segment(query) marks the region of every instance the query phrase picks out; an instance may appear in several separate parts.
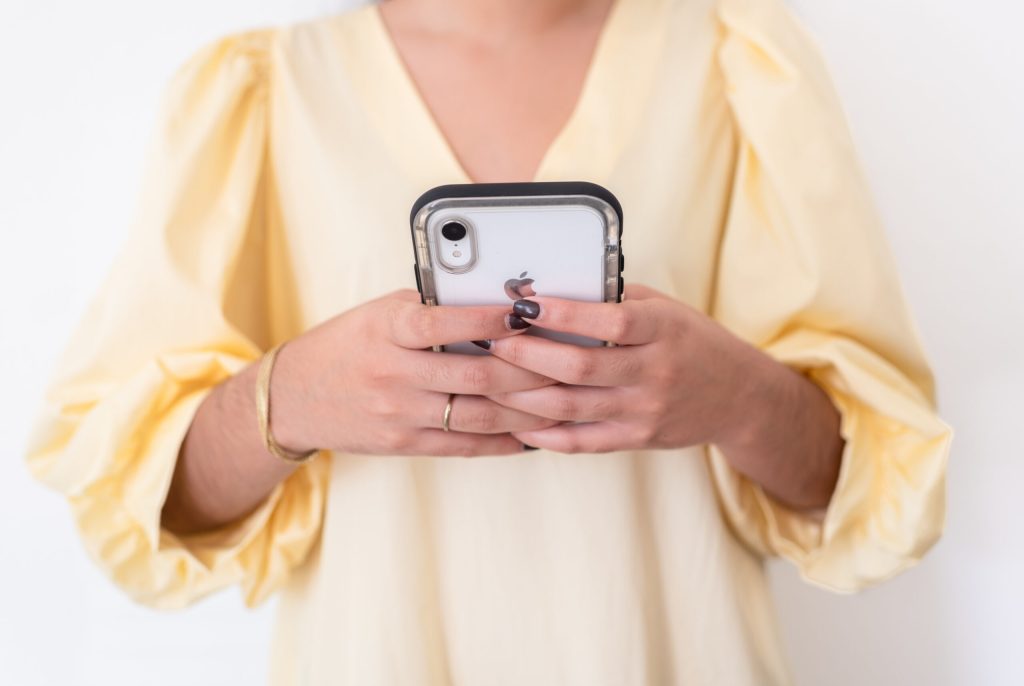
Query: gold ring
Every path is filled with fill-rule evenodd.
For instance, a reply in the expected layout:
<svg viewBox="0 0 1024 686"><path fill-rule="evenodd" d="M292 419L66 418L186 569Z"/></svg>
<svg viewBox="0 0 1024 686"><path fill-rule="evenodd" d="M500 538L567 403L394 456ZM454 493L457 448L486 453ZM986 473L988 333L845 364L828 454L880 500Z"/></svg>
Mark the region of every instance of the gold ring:
<svg viewBox="0 0 1024 686"><path fill-rule="evenodd" d="M450 428L449 424L452 410L453 402L456 395L455 393L450 393L447 402L444 412L442 422L442 428L444 432L449 432Z"/></svg>

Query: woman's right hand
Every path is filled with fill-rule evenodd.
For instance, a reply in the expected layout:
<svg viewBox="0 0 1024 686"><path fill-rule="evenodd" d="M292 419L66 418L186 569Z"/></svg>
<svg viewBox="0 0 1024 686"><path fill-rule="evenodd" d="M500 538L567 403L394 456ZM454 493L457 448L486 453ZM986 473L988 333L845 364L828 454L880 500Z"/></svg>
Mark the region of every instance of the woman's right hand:
<svg viewBox="0 0 1024 686"><path fill-rule="evenodd" d="M523 451L523 445L509 433L547 428L559 422L501 406L482 396L539 388L557 383L551 379L522 369L494 357L433 352L429 347L463 341L501 338L522 333L507 328L508 306L430 307L421 304L417 292L404 289L364 304L329 320L287 343L279 352L271 383L271 430L279 445L296 452L319 448L362 454L453 456L497 455ZM442 431L442 420L449 394L455 392L448 432Z"/></svg>

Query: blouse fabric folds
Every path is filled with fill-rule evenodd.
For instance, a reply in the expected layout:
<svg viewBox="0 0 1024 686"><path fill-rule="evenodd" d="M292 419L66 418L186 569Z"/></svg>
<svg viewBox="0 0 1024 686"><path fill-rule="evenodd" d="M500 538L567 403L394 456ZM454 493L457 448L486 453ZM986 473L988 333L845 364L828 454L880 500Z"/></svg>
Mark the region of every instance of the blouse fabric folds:
<svg viewBox="0 0 1024 686"><path fill-rule="evenodd" d="M274 684L782 684L790 681L764 573L765 556L788 558L810 583L850 592L885 579L916 563L941 534L944 515L944 472L952 432L936 415L932 379L833 88L814 43L779 0L617 0L607 21L574 112L545 154L534 180L590 180L612 189L625 209L626 279L656 287L715 318L741 337L820 384L839 410L845 446L839 482L827 510L813 514L791 512L733 470L715 446L593 455L529 454L468 460L325 454L293 473L253 514L211 533L182 538L160 527L160 513L182 440L205 394L274 345L371 298L414 285L407 215L414 198L433 185L470 181L431 117L373 5L310 21L234 33L203 46L181 65L165 90L130 238L63 356L33 435L28 460L34 475L66 497L89 554L133 599L155 607L176 608L236 583L251 606L280 593L272 670Z"/></svg>

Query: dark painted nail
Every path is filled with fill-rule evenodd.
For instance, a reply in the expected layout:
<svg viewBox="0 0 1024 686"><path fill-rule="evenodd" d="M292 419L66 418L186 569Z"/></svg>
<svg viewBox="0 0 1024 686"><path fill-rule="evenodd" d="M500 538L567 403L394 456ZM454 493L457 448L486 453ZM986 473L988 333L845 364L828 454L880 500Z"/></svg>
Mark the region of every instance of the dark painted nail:
<svg viewBox="0 0 1024 686"><path fill-rule="evenodd" d="M534 319L538 317L540 310L540 305L536 302L524 299L521 299L514 302L513 307L513 313L523 318Z"/></svg>
<svg viewBox="0 0 1024 686"><path fill-rule="evenodd" d="M530 322L526 321L516 314L510 314L506 316L506 324L509 329L516 330L520 330L528 328L531 326Z"/></svg>
<svg viewBox="0 0 1024 686"><path fill-rule="evenodd" d="M490 339L486 339L482 340L473 340L472 343L478 347L488 351L491 348L492 342Z"/></svg>
<svg viewBox="0 0 1024 686"><path fill-rule="evenodd" d="M526 451L531 451L538 450L538 448L536 447L525 444L523 444L523 450Z"/></svg>

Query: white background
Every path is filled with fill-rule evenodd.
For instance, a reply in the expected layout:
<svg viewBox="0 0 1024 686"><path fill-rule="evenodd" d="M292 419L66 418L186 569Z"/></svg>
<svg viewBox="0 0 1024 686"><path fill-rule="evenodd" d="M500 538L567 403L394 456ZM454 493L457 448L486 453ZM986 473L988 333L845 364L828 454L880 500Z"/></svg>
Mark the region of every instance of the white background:
<svg viewBox="0 0 1024 686"><path fill-rule="evenodd" d="M842 598L803 585L788 568L776 564L772 573L789 652L800 684L1024 684L1020 652L1024 611L1024 452L1019 428L1024 424L1024 214L1020 202L1024 173L1024 61L1019 40L1024 8L1012 0L794 0L794 7L817 36L829 61L889 229L907 291L938 377L943 415L957 430L950 473L948 532L923 565L882 588ZM173 4L108 0L48 2L5 0L0 7L0 238L0 427L4 452L0 467L0 681L6 684L251 684L263 682L272 608L246 613L233 590L180 614L162 614L131 605L87 562L62 501L30 480L21 462L26 436L52 363L125 234L159 92L172 70L199 44L231 30L337 10L344 3L312 0L179 0Z"/></svg>

